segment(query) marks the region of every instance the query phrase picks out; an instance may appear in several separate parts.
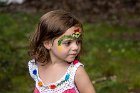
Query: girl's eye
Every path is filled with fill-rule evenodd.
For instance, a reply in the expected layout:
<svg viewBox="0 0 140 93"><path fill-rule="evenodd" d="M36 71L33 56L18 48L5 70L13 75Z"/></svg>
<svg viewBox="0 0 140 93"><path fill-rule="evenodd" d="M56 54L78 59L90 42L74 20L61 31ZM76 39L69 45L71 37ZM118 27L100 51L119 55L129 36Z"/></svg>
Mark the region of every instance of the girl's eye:
<svg viewBox="0 0 140 93"><path fill-rule="evenodd" d="M62 43L65 44L67 46L68 46L72 43L70 41Z"/></svg>
<svg viewBox="0 0 140 93"><path fill-rule="evenodd" d="M79 44L81 44L81 40L77 40L76 42L77 46Z"/></svg>

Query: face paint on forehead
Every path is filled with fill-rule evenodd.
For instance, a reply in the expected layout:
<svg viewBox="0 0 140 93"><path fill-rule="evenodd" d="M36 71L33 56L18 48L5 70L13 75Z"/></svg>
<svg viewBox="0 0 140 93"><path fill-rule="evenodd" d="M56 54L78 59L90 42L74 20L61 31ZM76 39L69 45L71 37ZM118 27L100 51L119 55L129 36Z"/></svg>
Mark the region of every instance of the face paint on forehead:
<svg viewBox="0 0 140 93"><path fill-rule="evenodd" d="M75 29L73 35L72 33L72 37L75 39L78 39L80 36L81 35L80 28L76 28L78 29Z"/></svg>
<svg viewBox="0 0 140 93"><path fill-rule="evenodd" d="M58 45L59 47L62 43L62 41L64 41L66 39L74 39L72 40L77 39L81 36L79 35L81 35L80 28L76 28L78 29L75 29L73 34L71 35L65 35L58 40Z"/></svg>

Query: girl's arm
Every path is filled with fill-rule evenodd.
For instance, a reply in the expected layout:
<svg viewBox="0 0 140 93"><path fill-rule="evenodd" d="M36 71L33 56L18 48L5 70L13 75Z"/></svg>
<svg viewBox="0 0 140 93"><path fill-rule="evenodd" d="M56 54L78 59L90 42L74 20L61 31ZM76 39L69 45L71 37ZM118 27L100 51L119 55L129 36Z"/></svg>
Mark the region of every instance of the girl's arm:
<svg viewBox="0 0 140 93"><path fill-rule="evenodd" d="M80 93L96 93L94 88L91 82L91 80L90 80L88 75L85 70L81 65L77 70L76 72L75 81L77 87Z"/></svg>

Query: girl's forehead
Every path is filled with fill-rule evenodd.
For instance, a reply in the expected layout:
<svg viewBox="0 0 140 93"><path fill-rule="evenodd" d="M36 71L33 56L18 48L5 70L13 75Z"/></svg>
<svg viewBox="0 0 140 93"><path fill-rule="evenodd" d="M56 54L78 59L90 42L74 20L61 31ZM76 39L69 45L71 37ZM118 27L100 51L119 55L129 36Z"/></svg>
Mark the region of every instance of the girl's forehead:
<svg viewBox="0 0 140 93"><path fill-rule="evenodd" d="M82 28L78 27L72 26L74 27L69 28L64 34L57 38L59 47L61 45L63 41L68 40L74 40L79 38L81 34L81 29Z"/></svg>
<svg viewBox="0 0 140 93"><path fill-rule="evenodd" d="M72 35L72 34L77 32L81 33L81 28L79 27L74 26L70 28L62 35L60 36L68 35Z"/></svg>

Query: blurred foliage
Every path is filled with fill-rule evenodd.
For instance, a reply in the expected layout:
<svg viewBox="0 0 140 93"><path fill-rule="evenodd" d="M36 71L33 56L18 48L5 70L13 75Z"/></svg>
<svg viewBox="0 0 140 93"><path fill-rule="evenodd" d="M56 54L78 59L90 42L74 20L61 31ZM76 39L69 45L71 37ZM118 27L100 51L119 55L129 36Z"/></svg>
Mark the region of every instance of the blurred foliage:
<svg viewBox="0 0 140 93"><path fill-rule="evenodd" d="M117 26L112 26L105 23L98 23L96 24L84 24L84 28L85 32L84 35L84 51L81 60L85 65L85 67L92 80L95 80L99 78L104 76L108 77L112 75L116 75L117 76L116 80L108 80L103 82L97 83L94 85L97 92L98 93L127 93L131 89L140 88L140 76L139 72L140 68L140 32L139 33L140 28L131 27ZM1 13L0 16L0 33L1 31L0 40L0 86L1 88L0 93L30 93L32 92L34 87L34 83L30 76L29 76L27 64L28 60L30 59L27 52L28 48L29 38L30 35L34 29L39 19L40 15L41 14L26 14L19 12L16 12L12 13Z"/></svg>
<svg viewBox="0 0 140 93"><path fill-rule="evenodd" d="M12 3L8 5L1 3L0 4L0 12L8 12L6 11L14 12L16 11L28 13L32 14L32 13L36 12L38 13L39 11L44 13L51 10L58 9L63 9L71 12L83 21L89 23L93 23L98 22L100 23L104 21L105 22L111 24L123 26L125 25L135 27L139 27L140 25L140 0L60 0L62 1L58 0L25 0L24 3L19 5L19 4ZM13 0L9 0L7 1L11 1ZM18 0L20 1L22 0ZM84 17L83 15L84 13Z"/></svg>
<svg viewBox="0 0 140 93"><path fill-rule="evenodd" d="M10 91L14 90L18 90L18 88L20 88L19 91L23 90L27 91L25 89L25 84L26 86L29 81L29 80L27 72L28 71L27 66L27 62L28 58L27 49L29 38L29 34L34 28L33 26L35 25L37 16L25 15L21 13L18 13L18 15L15 13L1 13L0 16L0 27L1 32L0 39L0 72L0 85L1 89L0 91L4 91L8 90ZM26 93L24 92L16 92L19 93Z"/></svg>
<svg viewBox="0 0 140 93"><path fill-rule="evenodd" d="M87 67L87 70L90 75L92 79L92 80L96 80L96 78L100 78L100 77L104 76L108 77L112 75L116 75L117 77L116 81L107 81L102 83L96 84L95 85L97 89L97 93L128 93L128 90L135 87L140 88L140 76L139 72L140 68L140 58L139 60L140 54L140 33L138 28L124 27L113 26L105 24L98 24L90 25L88 24L84 26L85 31L84 42L85 47L84 45L85 50L84 54L82 58L83 62L85 62L85 66ZM135 36L135 34L136 33L139 35ZM125 36L124 34L125 32Z"/></svg>

